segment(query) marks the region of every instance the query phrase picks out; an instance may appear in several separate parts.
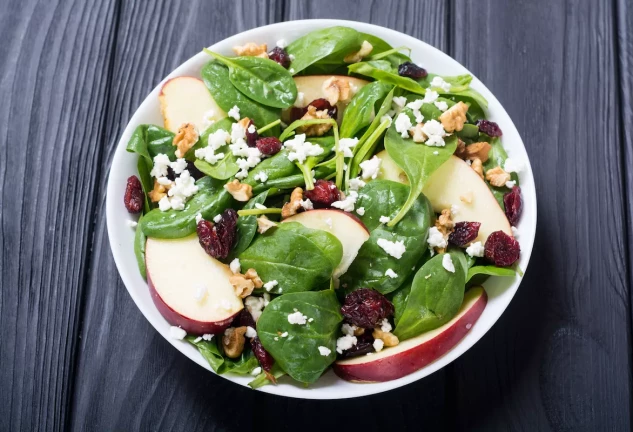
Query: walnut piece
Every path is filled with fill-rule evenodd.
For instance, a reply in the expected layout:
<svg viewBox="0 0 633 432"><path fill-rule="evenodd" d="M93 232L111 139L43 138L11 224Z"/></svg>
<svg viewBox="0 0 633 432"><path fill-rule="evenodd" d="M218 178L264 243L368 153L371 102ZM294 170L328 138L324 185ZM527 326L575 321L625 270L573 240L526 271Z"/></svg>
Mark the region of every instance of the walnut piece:
<svg viewBox="0 0 633 432"><path fill-rule="evenodd" d="M234 46L233 50L237 56L251 56L264 58L268 58L267 49L267 45L265 44L258 45L257 43L250 42L242 46Z"/></svg>
<svg viewBox="0 0 633 432"><path fill-rule="evenodd" d="M247 330L247 326L243 326L239 327L230 327L226 329L223 335L222 341L224 349L224 353L230 358L238 358L242 353L244 348L245 342L245 338L244 336Z"/></svg>
<svg viewBox="0 0 633 432"><path fill-rule="evenodd" d="M476 158L472 160L471 168L483 179L484 179L482 162L480 159Z"/></svg>
<svg viewBox="0 0 633 432"><path fill-rule="evenodd" d="M399 339L395 335L390 332L385 332L378 328L374 328L372 336L373 335L374 339L379 339L383 341L385 347L392 347L399 344Z"/></svg>
<svg viewBox="0 0 633 432"><path fill-rule="evenodd" d="M269 230L270 228L278 226L276 225L278 224L270 220L264 215L263 215L258 218L257 217L258 231L261 235L262 234Z"/></svg>
<svg viewBox="0 0 633 432"><path fill-rule="evenodd" d="M323 124L315 124L299 128L298 127L299 132L304 133L308 136L321 136L328 132L332 128L332 124L325 123ZM309 105L306 112L300 120L325 119L330 119L327 110L323 110L317 111L316 107Z"/></svg>
<svg viewBox="0 0 633 432"><path fill-rule="evenodd" d="M414 127L410 129L409 128L409 132L412 136L414 142L418 143L422 143L426 141L427 137L425 133L424 133L422 129L424 125L423 123L419 123Z"/></svg>
<svg viewBox="0 0 633 432"><path fill-rule="evenodd" d="M199 136L195 128L194 124L190 123L183 123L179 128L176 134L173 139L173 145L177 147L175 154L177 158L183 158L187 151L193 147L198 140Z"/></svg>
<svg viewBox="0 0 633 432"><path fill-rule="evenodd" d="M473 143L467 146L462 143L458 143L458 146L455 153L457 156L464 160L474 160L475 158L480 159L482 163L487 161L489 157L489 153L491 149L491 145L486 142L476 142L478 143Z"/></svg>
<svg viewBox="0 0 633 432"><path fill-rule="evenodd" d="M365 328L360 327L356 327L358 328L354 329L354 336L360 336L364 334L365 332Z"/></svg>
<svg viewBox="0 0 633 432"><path fill-rule="evenodd" d="M234 179L234 180L224 185L224 188L232 195L234 199L241 202L245 202L249 200L253 195L252 186L244 183L240 183L238 179Z"/></svg>
<svg viewBox="0 0 633 432"><path fill-rule="evenodd" d="M290 201L284 204L282 208L282 218L286 218L295 215L302 207L301 203L303 199L303 192L302 188L298 187L293 190L290 197Z"/></svg>
<svg viewBox="0 0 633 432"><path fill-rule="evenodd" d="M491 185L497 187L501 187L505 186L506 182L511 179L511 175L505 171L499 166L496 167L489 170L485 173L485 179L489 181Z"/></svg>
<svg viewBox="0 0 633 432"><path fill-rule="evenodd" d="M348 79L337 76L332 76L323 83L322 88L324 94L329 103L333 106L339 102L347 102L351 98L352 94L351 88Z"/></svg>
<svg viewBox="0 0 633 432"><path fill-rule="evenodd" d="M448 237L454 228L454 223L452 220L451 209L443 209L440 215L436 221L435 226L445 239L448 239ZM442 248L436 247L435 249L437 253L444 253L447 248Z"/></svg>
<svg viewBox="0 0 633 432"><path fill-rule="evenodd" d="M361 61L365 57L369 55L373 51L373 47L368 41L364 40L362 43L360 48L358 52L352 53L348 55L344 58L344 63L356 63Z"/></svg>
<svg viewBox="0 0 633 432"><path fill-rule="evenodd" d="M152 202L159 202L163 197L167 196L167 192L171 186L167 185L168 186L162 185L155 178L154 182L154 186L153 190L148 193L148 195L150 198Z"/></svg>
<svg viewBox="0 0 633 432"><path fill-rule="evenodd" d="M245 274L244 273L245 278L250 280L253 281L255 288L262 288L263 286L263 282L259 276L258 277L257 271L253 268L249 268Z"/></svg>
<svg viewBox="0 0 633 432"><path fill-rule="evenodd" d="M244 298L250 295L254 289L255 285L253 280L247 278L241 274L237 273L230 276L229 281L233 286L235 294L239 297Z"/></svg>
<svg viewBox="0 0 633 432"><path fill-rule="evenodd" d="M440 115L439 119L443 127L446 132L451 133L455 131L461 131L466 120L466 112L468 111L468 107L465 103L460 101L456 104Z"/></svg>
<svg viewBox="0 0 633 432"><path fill-rule="evenodd" d="M247 117L243 117L245 118L240 119L237 123L245 129L248 127L251 120Z"/></svg>

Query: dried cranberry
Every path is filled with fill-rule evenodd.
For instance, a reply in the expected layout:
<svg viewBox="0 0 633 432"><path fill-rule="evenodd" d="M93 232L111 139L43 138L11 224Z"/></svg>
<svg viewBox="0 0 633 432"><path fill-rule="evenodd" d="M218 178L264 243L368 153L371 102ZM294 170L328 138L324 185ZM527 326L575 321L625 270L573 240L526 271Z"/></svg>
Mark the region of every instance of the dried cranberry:
<svg viewBox="0 0 633 432"><path fill-rule="evenodd" d="M428 75L427 71L423 68L413 63L409 62L403 62L398 68L398 73L400 76L407 77L412 79L417 80L424 78Z"/></svg>
<svg viewBox="0 0 633 432"><path fill-rule="evenodd" d="M278 138L274 137L265 137L257 139L256 144L257 147L260 152L265 155L273 155L277 153L281 150L282 144Z"/></svg>
<svg viewBox="0 0 633 432"><path fill-rule="evenodd" d="M285 49L277 46L269 53L268 52L269 59L275 61L283 67L288 69L291 63L291 59L289 55Z"/></svg>
<svg viewBox="0 0 633 432"><path fill-rule="evenodd" d="M522 210L522 201L520 187L514 186L511 191L505 194L503 198L505 208L505 212L508 219L511 225L516 226L521 214Z"/></svg>
<svg viewBox="0 0 633 432"><path fill-rule="evenodd" d="M485 258L489 261L498 266L509 266L518 260L520 253L520 245L516 240L502 231L496 231L491 233L485 243Z"/></svg>
<svg viewBox="0 0 633 432"><path fill-rule="evenodd" d="M201 246L211 256L217 259L225 259L233 247L236 239L237 229L237 213L232 209L227 209L222 214L222 218L219 223L214 224L205 220L201 220L197 226L197 232Z"/></svg>
<svg viewBox="0 0 633 432"><path fill-rule="evenodd" d="M256 147L256 142L259 137L259 136L252 120L249 119L249 121L246 127L246 131L245 136L246 134L247 145L250 147ZM250 133L249 129L252 125L254 130L255 131L251 132Z"/></svg>
<svg viewBox="0 0 633 432"><path fill-rule="evenodd" d="M367 288L361 288L350 293L345 297L343 306L341 308L341 312L346 322L364 328L375 328L384 318L388 318L394 314L394 306L386 297L377 291Z"/></svg>
<svg viewBox="0 0 633 432"><path fill-rule="evenodd" d="M479 127L479 131L492 137L502 137L502 132L500 128L497 123L482 119L477 121L476 125Z"/></svg>
<svg viewBox="0 0 633 432"><path fill-rule="evenodd" d="M372 331L366 330L363 334L357 337L357 343L349 349L344 351L339 357L344 358L354 357L366 354L375 351L373 345L374 339L372 335Z"/></svg>
<svg viewBox="0 0 633 432"><path fill-rule="evenodd" d="M127 210L131 213L138 213L142 211L144 199L144 195L141 183L137 176L130 176L127 181L125 193L124 198L124 203Z"/></svg>
<svg viewBox="0 0 633 432"><path fill-rule="evenodd" d="M340 200L340 193L334 182L326 180L320 179L314 184L314 189L305 191L305 197L309 199L313 204L315 208L326 208L331 206L333 202Z"/></svg>
<svg viewBox="0 0 633 432"><path fill-rule="evenodd" d="M301 119L305 114L308 110L308 106L314 106L317 111L327 110L329 118L336 118L337 113L337 109L336 105L332 106L327 99L321 98L320 99L316 99L309 103L306 107L302 108L293 107L290 113L291 121L295 121Z"/></svg>
<svg viewBox="0 0 633 432"><path fill-rule="evenodd" d="M249 326L255 329L256 327L256 323L251 313L247 308L243 308L233 323L233 325L238 327L245 326Z"/></svg>
<svg viewBox="0 0 633 432"><path fill-rule="evenodd" d="M269 372L274 364L274 360L272 356L268 353L262 345L258 337L252 338L250 342L253 353L259 362L261 366L264 371Z"/></svg>
<svg viewBox="0 0 633 432"><path fill-rule="evenodd" d="M457 222L454 227L454 231L450 234L448 239L450 243L460 247L463 247L474 240L477 237L481 223L477 222Z"/></svg>

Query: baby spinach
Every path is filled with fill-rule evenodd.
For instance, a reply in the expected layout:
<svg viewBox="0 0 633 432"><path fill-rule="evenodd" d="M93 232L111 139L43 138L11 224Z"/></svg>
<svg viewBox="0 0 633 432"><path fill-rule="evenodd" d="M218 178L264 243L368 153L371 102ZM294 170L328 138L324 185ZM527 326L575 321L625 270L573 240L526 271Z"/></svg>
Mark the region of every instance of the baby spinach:
<svg viewBox="0 0 633 432"><path fill-rule="evenodd" d="M394 322L396 327L404 311L411 291L412 281L408 281L410 282L406 282L393 293L391 300L394 306L395 313L394 314Z"/></svg>
<svg viewBox="0 0 633 432"><path fill-rule="evenodd" d="M234 86L244 94L259 103L276 108L287 108L293 105L297 97L297 89L291 74L283 67L270 59L250 56L228 58L206 49L202 50L229 68L229 79Z"/></svg>
<svg viewBox="0 0 633 432"><path fill-rule="evenodd" d="M313 168L320 162L329 156L333 149L337 138L333 136L325 136L323 137L314 137L310 138L310 142L323 148L323 153L317 156L310 156L302 163L296 162L296 164L300 169L303 174L306 188L308 190L314 189L314 177L312 173Z"/></svg>
<svg viewBox="0 0 633 432"><path fill-rule="evenodd" d="M146 277L145 251L146 241L146 237L142 230L138 226L135 232L134 245L134 251L140 273L145 280ZM143 216L139 217L139 222L141 221Z"/></svg>
<svg viewBox="0 0 633 432"><path fill-rule="evenodd" d="M483 165L485 172L498 166L503 167L508 156L499 138L488 138L487 135L480 134L480 138L484 138L481 140L489 140L491 147L489 152L488 159ZM491 183L486 182L495 198L503 210L505 206L503 199L504 195L510 190L505 187L496 187L489 184ZM519 180L517 173L511 173L511 180L515 181L518 186Z"/></svg>
<svg viewBox="0 0 633 432"><path fill-rule="evenodd" d="M336 266L340 263L342 256L342 245L336 237L325 231L307 228L297 222L286 222L257 237L253 243L239 256L243 268L255 268L261 279L265 282L276 280L279 284L270 291L276 294L309 291L329 281Z"/></svg>
<svg viewBox="0 0 633 432"><path fill-rule="evenodd" d="M282 368L276 363L274 363L269 373L263 372L256 376L252 381L247 385L253 389L257 389L269 384L273 384L273 382L269 379L269 375L272 375L276 380L282 376L286 375Z"/></svg>
<svg viewBox="0 0 633 432"><path fill-rule="evenodd" d="M454 272L450 272L443 267L444 254L437 255L424 264L414 277L405 308L396 326L394 333L401 340L405 340L441 326L454 317L458 312L464 298L466 270L466 263L463 253L459 250L449 251L455 270Z"/></svg>
<svg viewBox="0 0 633 432"><path fill-rule="evenodd" d="M174 133L158 126L149 124L144 124L138 126L135 130L127 145L127 151L136 153L145 158L153 165L153 157L160 153L167 154L170 160L175 160L175 152L176 148L173 144Z"/></svg>
<svg viewBox="0 0 633 432"><path fill-rule="evenodd" d="M215 372L219 374L223 374L229 372L244 375L250 374L253 370L259 366L259 362L250 349L245 349L238 359L232 359L224 356L221 347L218 346L221 335L215 337L209 341L203 340L196 341L197 337L189 335L185 339L190 343L196 347Z"/></svg>
<svg viewBox="0 0 633 432"><path fill-rule="evenodd" d="M264 310L257 324L258 335L264 347L287 374L296 380L305 383L315 382L322 374L336 359L336 341L342 317L336 295L331 289L325 291L292 293L275 298ZM297 310L310 319L305 325L290 324L287 317ZM320 354L319 347L327 347L331 352L326 356Z"/></svg>
<svg viewBox="0 0 633 432"><path fill-rule="evenodd" d="M208 146L208 139L211 134L221 129L230 132L232 128L232 124L234 123L233 118L226 117L216 122L215 122L204 130L200 135L198 140L190 150L184 155L187 160L194 161L195 159L195 151L198 149L203 148Z"/></svg>
<svg viewBox="0 0 633 432"><path fill-rule="evenodd" d="M374 180L360 190L356 208L364 207L365 213L359 217L371 233L369 238L361 247L357 256L346 273L341 276L340 281L341 290L346 293L362 287L373 288L384 294L394 291L405 281L428 248L426 241L434 215L429 202L424 195L418 195L406 216L393 228L380 222L380 216L393 217L404 204L409 194L409 186L387 180ZM402 241L406 249L405 253L398 259L390 255L378 245L378 239L386 239L393 242ZM395 279L384 274L390 268L398 275Z"/></svg>
<svg viewBox="0 0 633 432"><path fill-rule="evenodd" d="M373 48L368 59L369 60L380 59L384 59L390 62L393 68L397 68L400 64L412 60L406 55L399 52L402 48L398 48L394 53L394 50L390 44L378 37L367 33L361 33L361 38L369 42ZM389 54L386 56L383 54Z"/></svg>
<svg viewBox="0 0 633 432"><path fill-rule="evenodd" d="M508 277L513 277L518 273L512 268L504 267L500 267L492 265L485 265L483 266L474 266L468 269L467 277L466 278L466 282L470 281L474 276L479 275L499 276Z"/></svg>
<svg viewBox="0 0 633 432"><path fill-rule="evenodd" d="M348 68L349 72L358 74L370 77L388 84L394 85L414 93L424 95L425 93L425 89L413 79L398 75L397 70L394 70L389 62L385 60L375 60L373 61L362 62L351 64Z"/></svg>
<svg viewBox="0 0 633 432"><path fill-rule="evenodd" d="M254 187L263 186L267 189L269 188L273 181L279 179L295 174L297 171L296 165L288 159L288 151L284 149L275 155L269 158L265 159L252 169L249 172L248 176L242 182ZM262 172L266 174L267 178L266 182L262 183L255 179Z"/></svg>
<svg viewBox="0 0 633 432"><path fill-rule="evenodd" d="M340 137L345 138L354 137L360 130L370 125L373 119L377 104L382 101L389 92L392 86L378 81L367 84L356 93L343 113L343 117L340 128Z"/></svg>
<svg viewBox="0 0 633 432"><path fill-rule="evenodd" d="M201 71L201 77L216 103L227 113L233 106L237 106L240 110L240 116L250 118L257 127L269 124L280 118L280 110L276 108L271 108L263 105L249 98L243 94L234 87L229 79L229 71L227 67L216 61L211 61L204 66ZM277 137L280 128L276 127L266 132Z"/></svg>
<svg viewBox="0 0 633 432"><path fill-rule="evenodd" d="M404 138L395 130L395 121L387 133L385 139L385 148L392 159L406 174L411 186L408 199L404 204L397 215L389 222L389 226L393 226L399 222L407 213L417 198L422 192L423 187L433 172L449 159L455 151L457 143L457 137L454 135L445 138L445 147L433 147L416 143L411 138ZM405 110L408 114L411 118L411 113Z"/></svg>
<svg viewBox="0 0 633 432"><path fill-rule="evenodd" d="M331 73L339 68L344 62L345 56L359 50L363 40L357 31L349 27L335 26L314 31L309 33L304 36L297 39L288 45L286 49L287 53L294 57L290 67L294 74L304 71L306 68L311 67L311 73Z"/></svg>
<svg viewBox="0 0 633 432"><path fill-rule="evenodd" d="M152 178L150 174L153 164L147 161L147 159L143 157L139 157L137 163L137 168L142 187L144 194L144 203L143 214L148 213L152 209L152 205L149 200L148 193L153 189L153 185Z"/></svg>
<svg viewBox="0 0 633 432"><path fill-rule="evenodd" d="M194 163L195 167L200 171L205 174L216 179L225 180L235 175L239 170L235 157L228 149L227 152L223 158L213 165L203 160L196 160Z"/></svg>
<svg viewBox="0 0 633 432"><path fill-rule="evenodd" d="M257 232L257 216L253 215L251 216L239 217L237 224L237 240L226 262L228 262L239 256L251 243ZM255 209L257 204L261 204L263 205L268 195L268 190L267 190L249 200L247 204L243 208L243 210Z"/></svg>
<svg viewBox="0 0 633 432"><path fill-rule="evenodd" d="M196 232L196 214L201 213L204 218L210 220L229 206L232 201L232 197L223 187L224 182L218 181L209 177L205 177L196 182L199 190L185 205L182 211L172 210L162 211L155 209L146 214L141 220L137 229L142 229L146 236L158 238L181 238Z"/></svg>

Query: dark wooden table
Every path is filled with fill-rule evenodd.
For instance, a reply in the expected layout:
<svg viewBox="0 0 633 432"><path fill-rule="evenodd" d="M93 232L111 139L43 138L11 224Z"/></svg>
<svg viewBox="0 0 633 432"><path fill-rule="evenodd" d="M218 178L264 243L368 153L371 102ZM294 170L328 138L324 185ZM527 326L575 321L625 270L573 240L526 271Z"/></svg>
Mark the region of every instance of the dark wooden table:
<svg viewBox="0 0 633 432"><path fill-rule="evenodd" d="M0 0L0 267L2 271L0 298L0 431L262 430L372 430L627 431L631 429L631 311L633 184L633 6L629 0L432 0L428 1L352 0L83 1ZM171 70L205 46L243 30L278 21L325 17L366 21L402 31L442 49L470 69L500 98L522 135L535 171L539 204L537 239L529 269L515 299L494 328L466 354L439 372L406 387L383 394L347 401L303 401L272 396L241 388L200 368L171 347L149 324L135 306L118 276L107 239L104 213L106 180L116 143L130 117L147 93Z"/></svg>

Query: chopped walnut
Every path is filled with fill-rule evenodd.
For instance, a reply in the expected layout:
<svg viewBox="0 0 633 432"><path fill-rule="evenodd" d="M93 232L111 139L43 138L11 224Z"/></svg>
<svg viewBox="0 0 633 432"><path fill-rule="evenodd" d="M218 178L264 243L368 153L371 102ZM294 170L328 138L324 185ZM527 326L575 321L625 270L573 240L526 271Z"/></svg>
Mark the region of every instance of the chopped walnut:
<svg viewBox="0 0 633 432"><path fill-rule="evenodd" d="M456 104L440 115L439 119L443 127L446 132L451 133L455 131L461 131L466 120L466 112L468 111L468 107L465 103L460 101Z"/></svg>
<svg viewBox="0 0 633 432"><path fill-rule="evenodd" d="M491 185L497 187L501 187L505 186L506 182L511 181L511 175L505 171L499 166L495 167L485 172L485 179L489 181Z"/></svg>
<svg viewBox="0 0 633 432"><path fill-rule="evenodd" d="M298 187L293 190L291 194L289 202L284 204L282 208L282 218L286 218L295 215L302 207L301 203L303 199L303 192L302 188Z"/></svg>
<svg viewBox="0 0 633 432"><path fill-rule="evenodd" d="M175 154L177 158L183 158L187 151L193 147L198 140L199 136L195 128L194 124L190 123L185 123L181 125L173 139L173 145L177 147Z"/></svg>
<svg viewBox="0 0 633 432"><path fill-rule="evenodd" d="M234 180L224 185L224 188L232 195L234 199L241 202L245 202L249 200L253 195L252 190L252 186L244 183L240 183L238 179L234 179Z"/></svg>
<svg viewBox="0 0 633 432"><path fill-rule="evenodd" d="M266 44L257 45L256 43L251 42L241 46L234 46L233 49L237 56L251 56L264 58L268 58L267 48Z"/></svg>
<svg viewBox="0 0 633 432"><path fill-rule="evenodd" d="M167 192L171 186L167 185L168 186L162 185L155 179L154 182L154 186L153 190L148 193L148 195L150 198L152 202L159 202L163 197L167 196Z"/></svg>
<svg viewBox="0 0 633 432"><path fill-rule="evenodd" d="M270 220L264 215L263 215L258 218L257 217L258 231L261 235L262 234L269 230L269 229L278 225L274 222Z"/></svg>
<svg viewBox="0 0 633 432"><path fill-rule="evenodd" d="M328 132L332 128L332 124L325 123L323 124L315 124L304 127L298 128L299 132L304 133L308 136L321 136ZM324 119L330 119L327 110L323 110L317 111L316 107L309 105L306 112L300 120Z"/></svg>
<svg viewBox="0 0 633 432"><path fill-rule="evenodd" d="M484 178L483 171L482 161L480 159L476 158L472 160L471 168L483 179Z"/></svg>
<svg viewBox="0 0 633 432"><path fill-rule="evenodd" d="M365 332L365 328L360 327L356 327L358 328L354 329L354 336L360 336L364 334Z"/></svg>
<svg viewBox="0 0 633 432"><path fill-rule="evenodd" d="M241 274L237 273L230 276L229 281L233 286L235 293L238 297L245 298L251 294L255 287L253 280L247 278Z"/></svg>
<svg viewBox="0 0 633 432"><path fill-rule="evenodd" d="M459 197L460 201L467 204L471 204L473 201L473 192L471 191L469 191L463 195L460 195Z"/></svg>
<svg viewBox="0 0 633 432"><path fill-rule="evenodd" d="M247 117L245 117L243 118L237 122L237 123L245 129L248 127L251 120Z"/></svg>
<svg viewBox="0 0 633 432"><path fill-rule="evenodd" d="M369 55L373 51L373 47L368 41L364 40L362 43L359 51L348 55L344 59L344 63L356 63L361 61L365 57Z"/></svg>
<svg viewBox="0 0 633 432"><path fill-rule="evenodd" d="M263 282L259 276L258 277L257 271L253 268L249 268L245 274L244 273L245 278L250 280L253 281L255 288L262 288L263 284Z"/></svg>
<svg viewBox="0 0 633 432"><path fill-rule="evenodd" d="M347 102L351 98L352 94L351 88L348 79L337 76L332 76L323 83L322 88L327 100L332 106L336 105L339 101L343 102Z"/></svg>
<svg viewBox="0 0 633 432"><path fill-rule="evenodd" d="M448 239L448 237L454 228L454 223L452 219L451 210L449 209L444 209L436 221L435 226L445 239ZM444 253L447 248L442 248L436 247L435 249L437 253Z"/></svg>
<svg viewBox="0 0 633 432"><path fill-rule="evenodd" d="M245 342L245 334L247 330L247 326L243 326L239 327L230 327L226 329L223 335L222 342L225 354L230 358L238 358L242 353L244 348Z"/></svg>
<svg viewBox="0 0 633 432"><path fill-rule="evenodd" d="M458 138L458 143L455 150L454 155L460 158L465 160L464 154L465 150L465 146L466 148L464 141Z"/></svg>
<svg viewBox="0 0 633 432"><path fill-rule="evenodd" d="M395 335L390 332L385 332L378 328L374 328L372 336L373 335L374 339L379 339L383 341L385 347L392 347L399 344L399 339Z"/></svg>
<svg viewBox="0 0 633 432"><path fill-rule="evenodd" d="M423 123L419 123L414 127L410 129L409 128L409 132L412 136L414 142L418 143L422 143L426 141L427 137L425 133L424 133L422 129L424 125Z"/></svg>
<svg viewBox="0 0 633 432"><path fill-rule="evenodd" d="M467 146L463 145L463 147L458 144L458 147L455 153L457 156L464 160L474 160L475 158L479 159L483 162L487 161L489 157L489 153L491 149L491 145L486 142L477 142Z"/></svg>

